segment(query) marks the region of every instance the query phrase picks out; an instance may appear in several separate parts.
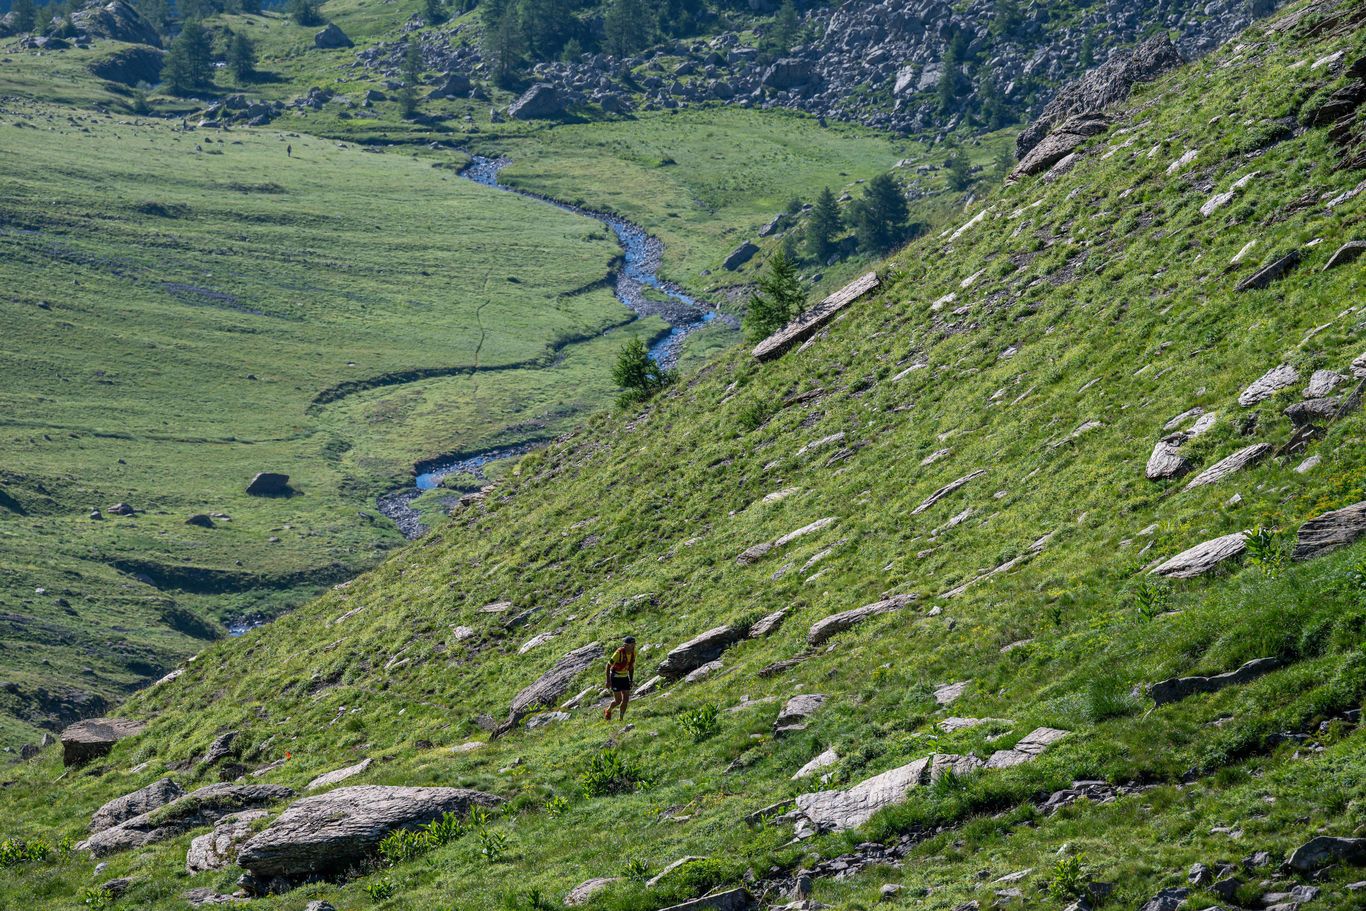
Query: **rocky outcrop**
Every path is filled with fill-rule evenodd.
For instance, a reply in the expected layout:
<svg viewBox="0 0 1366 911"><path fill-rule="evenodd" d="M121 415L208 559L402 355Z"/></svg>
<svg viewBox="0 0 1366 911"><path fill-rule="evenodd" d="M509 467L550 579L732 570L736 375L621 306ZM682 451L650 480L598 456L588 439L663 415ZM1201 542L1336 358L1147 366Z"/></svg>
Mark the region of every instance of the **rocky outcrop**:
<svg viewBox="0 0 1366 911"><path fill-rule="evenodd" d="M988 769L1008 768L1031 761L1039 756L1049 747L1068 735L1067 731L1045 727L1041 727L1032 731L1019 741L1013 748L995 751L983 766Z"/></svg>
<svg viewBox="0 0 1366 911"><path fill-rule="evenodd" d="M494 732L494 736L499 736L509 730L534 709L542 707L553 708L568 691L574 680L587 669L605 660L599 642L592 642L568 653L532 684L520 691L512 700L507 721Z"/></svg>
<svg viewBox="0 0 1366 911"><path fill-rule="evenodd" d="M1322 268L1326 271L1351 263L1366 252L1366 241L1360 240L1354 240L1344 244L1336 250Z"/></svg>
<svg viewBox="0 0 1366 911"><path fill-rule="evenodd" d="M236 861L259 883L341 873L369 855L386 835L396 830L416 828L450 813L463 817L474 807L492 808L502 802L497 796L462 788L372 786L345 787L320 795L299 800L282 813L271 825L244 844Z"/></svg>
<svg viewBox="0 0 1366 911"><path fill-rule="evenodd" d="M809 647L817 647L838 634L860 624L873 617L898 610L914 600L914 595L898 595L893 597L827 617L813 624L808 633L807 639Z"/></svg>
<svg viewBox="0 0 1366 911"><path fill-rule="evenodd" d="M843 309L860 298L876 290L881 283L875 271L862 276L828 297L790 322L784 327L760 343L753 349L752 354L758 361L766 361L780 356L789 349L810 337Z"/></svg>
<svg viewBox="0 0 1366 911"><path fill-rule="evenodd" d="M157 48L145 46L134 46L121 49L89 64L88 68L91 73L98 78L130 86L141 84L154 84L160 81L164 62L165 52Z"/></svg>
<svg viewBox="0 0 1366 911"><path fill-rule="evenodd" d="M1238 532L1204 542L1178 554L1163 562L1151 570L1151 574L1176 578L1190 578L1204 574L1226 560L1239 556L1246 550L1246 533Z"/></svg>
<svg viewBox="0 0 1366 911"><path fill-rule="evenodd" d="M748 565L760 559L775 549L781 548L794 541L819 531L831 525L836 522L835 517L824 517L786 534L770 542L764 542L751 546L737 556L736 562L741 565Z"/></svg>
<svg viewBox="0 0 1366 911"><path fill-rule="evenodd" d="M1366 838L1340 837L1320 835L1300 846L1293 852L1287 862L1287 866L1296 872L1305 873L1313 872L1331 864L1340 863L1361 864L1366 863Z"/></svg>
<svg viewBox="0 0 1366 911"><path fill-rule="evenodd" d="M550 84L538 83L529 88L508 107L508 116L520 120L545 119L557 117L566 111L566 101L557 88Z"/></svg>
<svg viewBox="0 0 1366 911"><path fill-rule="evenodd" d="M162 806L95 834L76 847L98 857L167 840L199 827L209 825L230 814L249 809L258 809L293 796L294 792L289 788L273 785L216 784L196 790Z"/></svg>
<svg viewBox="0 0 1366 911"><path fill-rule="evenodd" d="M796 798L796 811L808 825L818 831L840 831L862 825L881 809L903 802L908 791L920 784L930 765L930 759L924 758L869 778L845 790L825 791L801 795ZM799 829L805 828L799 821Z"/></svg>
<svg viewBox="0 0 1366 911"><path fill-rule="evenodd" d="M724 625L709 630L671 650L658 667L658 674L668 680L677 680L714 661L727 649L745 637L746 631L742 626Z"/></svg>
<svg viewBox="0 0 1366 911"><path fill-rule="evenodd" d="M676 905L661 909L661 911L748 911L755 906L754 898L746 889L740 888L711 894Z"/></svg>
<svg viewBox="0 0 1366 911"><path fill-rule="evenodd" d="M1148 689L1148 694L1158 706L1178 701L1199 693L1212 693L1229 686L1244 684L1283 666L1286 662L1274 657L1250 660L1236 670L1213 676L1197 676L1169 679L1152 684Z"/></svg>
<svg viewBox="0 0 1366 911"><path fill-rule="evenodd" d="M1109 118L1099 114L1080 114L1068 118L1058 125L1057 129L1042 139L1023 155L1019 163L1011 173L1010 178L1016 179L1048 170L1068 156L1091 137L1106 131L1110 125Z"/></svg>
<svg viewBox="0 0 1366 911"><path fill-rule="evenodd" d="M65 766L81 765L108 754L118 741L141 732L145 727L145 723L126 719L96 718L77 722L62 730L63 762Z"/></svg>
<svg viewBox="0 0 1366 911"><path fill-rule="evenodd" d="M314 46L318 49L336 49L353 47L353 42L344 32L341 28L334 23L330 23L314 35Z"/></svg>
<svg viewBox="0 0 1366 911"><path fill-rule="evenodd" d="M1059 127L1069 118L1097 113L1129 96L1136 85L1149 81L1182 64L1184 60L1165 32L1161 32L1131 51L1116 53L1107 61L1061 89L1048 104L1038 118L1019 134L1016 141L1017 155L1022 161L1052 133L1065 132Z"/></svg>
<svg viewBox="0 0 1366 911"><path fill-rule="evenodd" d="M473 84L467 75L457 72L447 73L443 82L430 93L429 97L436 98L460 98L469 97L473 88Z"/></svg>
<svg viewBox="0 0 1366 911"><path fill-rule="evenodd" d="M305 790L312 791L332 786L356 776L367 770L373 761L369 757L359 763L317 776L305 786Z"/></svg>
<svg viewBox="0 0 1366 911"><path fill-rule="evenodd" d="M1300 375L1297 369L1290 365L1282 364L1268 371L1240 394L1238 401L1241 406L1250 407L1272 396L1282 389L1299 382Z"/></svg>
<svg viewBox="0 0 1366 911"><path fill-rule="evenodd" d="M621 881L621 877L600 877L587 880L572 889L564 898L564 904L568 907L575 907L585 904L597 893L611 885Z"/></svg>
<svg viewBox="0 0 1366 911"><path fill-rule="evenodd" d="M168 778L163 778L143 788L110 801L99 808L93 815L89 829L93 833L100 832L169 803L184 795L183 789L175 782Z"/></svg>
<svg viewBox="0 0 1366 911"><path fill-rule="evenodd" d="M935 491L911 511L911 515L917 515L926 511L940 500L987 473L985 469L981 469L953 481Z"/></svg>
<svg viewBox="0 0 1366 911"><path fill-rule="evenodd" d="M1228 456L1201 472L1186 485L1186 490L1215 483L1255 463L1271 452L1272 448L1269 444L1259 443L1244 448Z"/></svg>
<svg viewBox="0 0 1366 911"><path fill-rule="evenodd" d="M796 772L792 776L792 780L797 780L808 776L820 770L836 764L840 758L835 749L831 748L824 751L805 764Z"/></svg>
<svg viewBox="0 0 1366 911"><path fill-rule="evenodd" d="M757 254L760 248L752 242L746 241L730 252L721 264L727 271L735 271L745 264Z"/></svg>
<svg viewBox="0 0 1366 911"><path fill-rule="evenodd" d="M1298 531L1296 545L1292 553L1292 560L1304 560L1316 557L1354 542L1366 534L1366 500L1355 504L1325 513L1304 524Z"/></svg>
<svg viewBox="0 0 1366 911"><path fill-rule="evenodd" d="M290 493L289 476L285 474L269 472L262 472L255 475L246 488L246 494L254 496L282 496Z"/></svg>
<svg viewBox="0 0 1366 911"><path fill-rule="evenodd" d="M786 701L774 723L775 734L779 735L804 730L810 717L823 705L827 698L824 694L801 694Z"/></svg>
<svg viewBox="0 0 1366 911"><path fill-rule="evenodd" d="M1301 254L1296 250L1280 257L1237 284L1235 290L1241 292L1265 288L1288 273L1298 265L1301 260Z"/></svg>
<svg viewBox="0 0 1366 911"><path fill-rule="evenodd" d="M1192 470L1192 465L1179 453L1179 448L1187 439L1186 434L1180 433L1165 437L1156 443L1145 467L1145 476L1150 480L1165 480L1182 476Z"/></svg>
<svg viewBox="0 0 1366 911"><path fill-rule="evenodd" d="M234 862L237 849L251 837L254 822L269 815L263 810L251 810L229 815L218 821L212 832L193 838L187 851L186 862L186 872L191 874L222 869Z"/></svg>
<svg viewBox="0 0 1366 911"><path fill-rule="evenodd" d="M121 0L113 0L107 3L91 3L72 13L69 18L72 26L78 33L93 38L104 38L134 44L142 44L160 48L161 41L157 31L148 20L131 5Z"/></svg>

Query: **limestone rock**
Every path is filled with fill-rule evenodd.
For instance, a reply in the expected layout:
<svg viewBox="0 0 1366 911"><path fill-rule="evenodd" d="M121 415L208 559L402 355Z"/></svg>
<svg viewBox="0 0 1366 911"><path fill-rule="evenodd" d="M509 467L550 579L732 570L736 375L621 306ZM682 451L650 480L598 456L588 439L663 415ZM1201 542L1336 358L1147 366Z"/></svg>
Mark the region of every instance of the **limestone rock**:
<svg viewBox="0 0 1366 911"><path fill-rule="evenodd" d="M1173 678L1155 683L1147 691L1157 706L1178 701L1199 693L1211 693L1232 685L1241 685L1283 666L1286 662L1274 657L1250 660L1234 671L1212 676L1196 676L1180 678Z"/></svg>
<svg viewBox="0 0 1366 911"><path fill-rule="evenodd" d="M244 810L261 808L293 796L294 792L289 788L273 785L216 784L201 788L160 807L95 834L77 845L77 849L88 851L97 858L122 850L144 846L176 837L195 828L211 824L227 815Z"/></svg>
<svg viewBox="0 0 1366 911"><path fill-rule="evenodd" d="M94 813L90 826L90 832L96 833L148 812L173 801L185 793L179 785L169 778L163 778L143 788L107 802Z"/></svg>
<svg viewBox="0 0 1366 911"><path fill-rule="evenodd" d="M1297 266L1301 259L1301 254L1297 249L1282 256L1245 279L1239 282L1235 290L1240 292L1244 291L1262 289L1287 274Z"/></svg>
<svg viewBox="0 0 1366 911"><path fill-rule="evenodd" d="M365 758L359 763L317 776L306 785L305 790L312 791L331 786L363 773L372 763L372 758Z"/></svg>
<svg viewBox="0 0 1366 911"><path fill-rule="evenodd" d="M1150 480L1163 480L1179 477L1192 470L1192 466L1179 452L1179 446L1189 438L1185 433L1178 433L1162 439L1156 443L1145 468L1145 476Z"/></svg>
<svg viewBox="0 0 1366 911"><path fill-rule="evenodd" d="M913 595L898 595L862 607L832 615L814 623L808 632L807 641L811 647L819 646L838 633L845 631L875 616L898 610L915 599Z"/></svg>
<svg viewBox="0 0 1366 911"><path fill-rule="evenodd" d="M985 764L985 768L992 769L1008 768L1031 761L1040 755L1050 746L1068 735L1067 731L1045 727L1040 727L1028 734L1011 749L995 751Z"/></svg>
<svg viewBox="0 0 1366 911"><path fill-rule="evenodd" d="M95 718L76 722L63 730L61 736L63 751L63 765L68 766L81 765L109 753L118 741L141 732L145 727L145 723L126 719Z"/></svg>
<svg viewBox="0 0 1366 911"><path fill-rule="evenodd" d="M1337 249L1324 266L1324 271L1348 264L1366 252L1366 241L1354 240L1346 243Z"/></svg>
<svg viewBox="0 0 1366 911"><path fill-rule="evenodd" d="M723 652L745 636L746 630L738 626L724 625L709 630L678 646L668 653L657 669L658 674L668 680L676 680L720 657Z"/></svg>
<svg viewBox="0 0 1366 911"><path fill-rule="evenodd" d="M761 84L767 88L783 90L805 86L815 78L815 69L810 61L793 57L786 57L777 60L769 66L762 77Z"/></svg>
<svg viewBox="0 0 1366 911"><path fill-rule="evenodd" d="M1089 138L1103 132L1110 127L1109 118L1099 114L1079 114L1068 118L1059 124L1055 130L1039 141L1026 153L1022 155L1019 163L1009 177L1015 179L1049 170L1070 155Z"/></svg>
<svg viewBox="0 0 1366 911"><path fill-rule="evenodd" d="M344 871L370 854L385 836L398 829L415 829L450 812L463 817L474 807L495 807L502 799L489 794L462 788L370 786L344 787L295 802L268 827L243 845L237 863L261 881L279 878L289 880Z"/></svg>
<svg viewBox="0 0 1366 911"><path fill-rule="evenodd" d="M943 685L937 688L934 693L934 697L937 703L941 706L946 706L958 700L962 696L971 681L962 681L957 683Z"/></svg>
<svg viewBox="0 0 1366 911"><path fill-rule="evenodd" d="M1347 863L1360 865L1366 862L1366 838L1339 837L1320 835L1300 846L1292 853L1286 864L1293 870L1303 873L1311 872L1334 863Z"/></svg>
<svg viewBox="0 0 1366 911"><path fill-rule="evenodd" d="M1303 393L1303 397L1307 399L1321 398L1327 396L1340 384L1346 381L1346 377L1335 371L1321 369L1315 371L1311 376L1310 380Z"/></svg>
<svg viewBox="0 0 1366 911"><path fill-rule="evenodd" d="M759 247L751 242L745 241L733 250L725 259L722 264L725 269L729 271L737 270L751 259L759 252Z"/></svg>
<svg viewBox="0 0 1366 911"><path fill-rule="evenodd" d="M1163 73L1182 64L1184 59L1163 32L1149 39L1130 52L1117 52L1106 62L1059 90L1037 119L1017 136L1017 155L1022 159L1064 120L1071 116L1097 112L1128 97L1135 85L1153 80Z"/></svg>
<svg viewBox="0 0 1366 911"><path fill-rule="evenodd" d="M746 889L742 888L705 896L662 909L660 911L747 911L755 906L754 898Z"/></svg>
<svg viewBox="0 0 1366 911"><path fill-rule="evenodd" d="M1228 456L1201 472L1186 485L1186 490L1214 483L1255 463L1271 452L1272 448L1269 444L1259 443L1244 448Z"/></svg>
<svg viewBox="0 0 1366 911"><path fill-rule="evenodd" d="M587 880L572 889L564 898L564 904L569 907L575 907L587 903L592 896L603 889L617 882L621 882L621 877L600 877Z"/></svg>
<svg viewBox="0 0 1366 911"><path fill-rule="evenodd" d="M857 827L868 821L874 814L885 807L901 803L906 799L907 791L920 784L931 762L925 758L871 777L845 790L825 791L801 795L796 798L796 810L815 828L822 831L837 831Z"/></svg>
<svg viewBox="0 0 1366 911"><path fill-rule="evenodd" d="M262 472L255 475L246 489L246 494L254 496L282 496L291 492L288 475L270 472Z"/></svg>
<svg viewBox="0 0 1366 911"><path fill-rule="evenodd" d="M511 703L508 720L494 734L499 735L508 731L532 710L538 707L553 708L568 691L574 680L587 669L604 660L601 645L597 642L593 642L567 653L536 681L518 693Z"/></svg>
<svg viewBox="0 0 1366 911"><path fill-rule="evenodd" d="M1355 504L1325 513L1304 524L1298 531L1296 545L1292 554L1293 560L1306 560L1350 544L1366 534L1366 500Z"/></svg>
<svg viewBox="0 0 1366 911"><path fill-rule="evenodd" d="M876 272L869 272L827 297L819 304L800 315L756 346L751 353L760 362L778 357L791 348L809 338L843 309L880 286L880 280Z"/></svg>
<svg viewBox="0 0 1366 911"><path fill-rule="evenodd" d="M429 97L436 98L459 98L468 97L472 91L473 85L469 77L462 73L452 72L447 74L443 83L431 92Z"/></svg>
<svg viewBox="0 0 1366 911"><path fill-rule="evenodd" d="M1340 402L1335 396L1309 399L1294 403L1283 411L1296 429L1300 430L1329 422L1339 415Z"/></svg>
<svg viewBox="0 0 1366 911"><path fill-rule="evenodd" d="M1209 571L1221 562L1242 554L1246 547L1246 533L1238 532L1204 542L1170 558L1151 570L1152 574L1176 578L1191 578Z"/></svg>
<svg viewBox="0 0 1366 911"><path fill-rule="evenodd" d="M188 849L186 859L186 872L191 874L222 869L234 862L236 849L251 837L253 821L268 816L265 810L251 810L227 816L218 821L212 832L194 838Z"/></svg>
<svg viewBox="0 0 1366 911"><path fill-rule="evenodd" d="M968 483L986 474L987 470L983 469L973 472L952 482L938 489L911 511L912 515L919 514L927 510L940 500L964 486Z"/></svg>
<svg viewBox="0 0 1366 911"><path fill-rule="evenodd" d="M1243 391L1240 395L1238 401L1243 407L1249 407L1270 397L1280 390L1299 382L1300 374L1293 366L1282 364L1270 370Z"/></svg>
<svg viewBox="0 0 1366 911"><path fill-rule="evenodd" d="M562 115L566 109L566 101L558 89L552 85L545 83L537 83L529 88L508 107L508 116L518 120L547 119Z"/></svg>
<svg viewBox="0 0 1366 911"><path fill-rule="evenodd" d="M784 608L767 615L754 623L749 629L748 638L753 639L763 638L769 635L779 627L789 611Z"/></svg>
<svg viewBox="0 0 1366 911"><path fill-rule="evenodd" d="M983 767L983 761L972 755L942 754L936 753L930 757L930 763L928 777L929 782L936 782L946 774L952 774L957 777L963 777Z"/></svg>
<svg viewBox="0 0 1366 911"><path fill-rule="evenodd" d="M784 704L774 724L776 734L785 734L805 729L808 719L823 705L827 697L823 694L802 694L791 698Z"/></svg>
<svg viewBox="0 0 1366 911"><path fill-rule="evenodd" d="M353 47L353 43L340 27L334 23L330 23L314 35L314 46L318 49L336 49Z"/></svg>
<svg viewBox="0 0 1366 911"><path fill-rule="evenodd" d="M792 776L792 780L797 780L808 776L820 770L836 764L840 758L838 754L832 747L824 751L805 764Z"/></svg>

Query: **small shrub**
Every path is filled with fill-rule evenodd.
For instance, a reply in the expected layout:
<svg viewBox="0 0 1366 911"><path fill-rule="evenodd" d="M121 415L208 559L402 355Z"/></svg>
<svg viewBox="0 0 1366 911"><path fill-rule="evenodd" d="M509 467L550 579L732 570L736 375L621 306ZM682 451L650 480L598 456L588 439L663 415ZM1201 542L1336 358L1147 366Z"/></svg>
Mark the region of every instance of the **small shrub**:
<svg viewBox="0 0 1366 911"><path fill-rule="evenodd" d="M616 750L607 750L591 756L586 768L580 773L580 780L584 795L589 798L629 792L634 790L645 781L646 776L640 766Z"/></svg>
<svg viewBox="0 0 1366 911"><path fill-rule="evenodd" d="M505 911L554 911L555 905L538 888L532 888L525 892L515 889L504 890L499 896L499 907Z"/></svg>
<svg viewBox="0 0 1366 911"><path fill-rule="evenodd" d="M1141 619L1146 620L1151 620L1167 610L1169 602L1169 592L1165 586L1145 578L1141 580L1134 590L1133 599L1135 609Z"/></svg>
<svg viewBox="0 0 1366 911"><path fill-rule="evenodd" d="M480 843L480 853L489 863L496 863L506 854L509 840L507 834L501 831L482 827L478 833L478 839Z"/></svg>
<svg viewBox="0 0 1366 911"><path fill-rule="evenodd" d="M764 425L772 416L776 409L776 404L771 398L758 398L742 407L737 417L738 423L742 430L749 432L757 429Z"/></svg>
<svg viewBox="0 0 1366 911"><path fill-rule="evenodd" d="M1276 578L1282 573L1288 556L1284 543L1284 536L1273 530L1259 526L1251 531L1246 538L1246 551L1249 562L1256 566L1269 578Z"/></svg>
<svg viewBox="0 0 1366 911"><path fill-rule="evenodd" d="M1361 598L1366 599L1366 560L1362 560L1347 570L1344 574L1344 582L1350 591L1357 593Z"/></svg>
<svg viewBox="0 0 1366 911"><path fill-rule="evenodd" d="M103 887L92 887L82 890L79 896L82 905L96 911L104 911L114 906L115 897L111 890Z"/></svg>
<svg viewBox="0 0 1366 911"><path fill-rule="evenodd" d="M720 730L719 708L713 704L708 704L696 709L685 711L680 716L680 724L691 737L694 743L698 743L712 736Z"/></svg>
<svg viewBox="0 0 1366 911"><path fill-rule="evenodd" d="M640 858L630 858L623 867L620 874L624 879L634 882L644 882L648 877L649 870L647 862Z"/></svg>
<svg viewBox="0 0 1366 911"><path fill-rule="evenodd" d="M564 815L570 807L570 803L565 797L557 795L552 797L545 801L543 808L547 814L554 818L558 818Z"/></svg>
<svg viewBox="0 0 1366 911"><path fill-rule="evenodd" d="M1137 710L1139 704L1128 686L1116 676L1105 676L1092 681L1085 690L1083 713L1087 721L1095 723L1132 714Z"/></svg>
<svg viewBox="0 0 1366 911"><path fill-rule="evenodd" d="M1047 884L1047 891L1049 896L1059 901L1068 901L1084 897L1087 891L1087 877L1084 867L1084 858L1080 856L1068 856L1057 859Z"/></svg>
<svg viewBox="0 0 1366 911"><path fill-rule="evenodd" d="M365 884L364 891L373 901L379 902L394 896L398 891L398 884L392 879L385 877Z"/></svg>
<svg viewBox="0 0 1366 911"><path fill-rule="evenodd" d="M24 863L45 861L53 852L53 847L41 838L29 841L21 840L8 840L0 841L0 868L15 866Z"/></svg>
<svg viewBox="0 0 1366 911"><path fill-rule="evenodd" d="M461 838L467 831L466 825L454 813L446 812L441 819L435 820L414 831L400 830L392 833L379 843L378 852L385 863L391 865L409 861L435 848Z"/></svg>

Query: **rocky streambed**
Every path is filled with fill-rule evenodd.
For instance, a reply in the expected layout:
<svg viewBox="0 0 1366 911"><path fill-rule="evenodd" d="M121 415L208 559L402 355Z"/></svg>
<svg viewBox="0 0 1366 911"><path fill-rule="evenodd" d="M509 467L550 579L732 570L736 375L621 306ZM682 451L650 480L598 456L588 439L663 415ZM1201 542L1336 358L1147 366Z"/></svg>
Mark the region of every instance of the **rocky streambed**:
<svg viewBox="0 0 1366 911"><path fill-rule="evenodd" d="M677 285L659 277L664 244L640 226L614 214L594 211L501 183L498 175L511 159L474 156L460 176L488 187L533 199L562 210L600 221L613 232L622 249L621 261L609 277L619 302L640 316L659 316L671 327L650 345L650 357L665 367L674 367L687 337L717 319L738 329L738 320L732 315L719 313L711 304L693 297ZM407 538L414 539L428 531L412 504L423 492L437 488L446 476L463 473L483 481L483 468L491 462L526 454L544 441L534 441L475 452L458 452L425 460L414 467L414 487L392 491L378 498L377 508L393 521Z"/></svg>

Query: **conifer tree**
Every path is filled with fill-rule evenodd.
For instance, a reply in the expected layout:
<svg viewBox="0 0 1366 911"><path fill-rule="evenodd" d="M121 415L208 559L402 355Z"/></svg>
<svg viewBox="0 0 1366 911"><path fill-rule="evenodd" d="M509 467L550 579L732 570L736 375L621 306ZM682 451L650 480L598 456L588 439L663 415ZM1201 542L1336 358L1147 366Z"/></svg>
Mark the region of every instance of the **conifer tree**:
<svg viewBox="0 0 1366 911"><path fill-rule="evenodd" d="M183 25L180 33L171 44L165 59L163 77L171 93L178 95L188 95L212 86L212 67L210 42L204 27L196 20L190 20Z"/></svg>
<svg viewBox="0 0 1366 911"><path fill-rule="evenodd" d="M798 278L795 264L788 257L784 249L780 248L768 260L765 273L758 279L758 290L751 296L744 321L746 336L752 342L761 341L785 325L800 312L805 301L805 297Z"/></svg>
<svg viewBox="0 0 1366 911"><path fill-rule="evenodd" d="M25 33L30 32L34 29L36 22L36 12L33 0L14 0L11 6L11 11L14 15L13 24L18 33Z"/></svg>
<svg viewBox="0 0 1366 911"><path fill-rule="evenodd" d="M648 349L642 340L637 337L631 339L619 350L617 360L613 367L612 376L615 383L622 391L620 398L622 405L645 400L672 382L673 376L650 357Z"/></svg>
<svg viewBox="0 0 1366 911"><path fill-rule="evenodd" d="M242 84L250 82L255 75L256 58L254 45L246 35L239 33L230 33L227 43L226 53L227 63L237 83Z"/></svg>
<svg viewBox="0 0 1366 911"><path fill-rule="evenodd" d="M406 118L411 118L416 114L418 105L417 91L422 69L421 47L419 41L411 37L408 42L400 72L402 85L397 94L401 115Z"/></svg>
<svg viewBox="0 0 1366 911"><path fill-rule="evenodd" d="M852 223L861 248L867 252L877 254L884 253L889 250L906 235L909 210L904 196L889 174L882 174L869 181L862 197L853 207Z"/></svg>
<svg viewBox="0 0 1366 911"><path fill-rule="evenodd" d="M805 232L807 251L817 262L825 263L836 250L836 238L843 229L844 225L835 197L827 186L820 193L809 216Z"/></svg>

